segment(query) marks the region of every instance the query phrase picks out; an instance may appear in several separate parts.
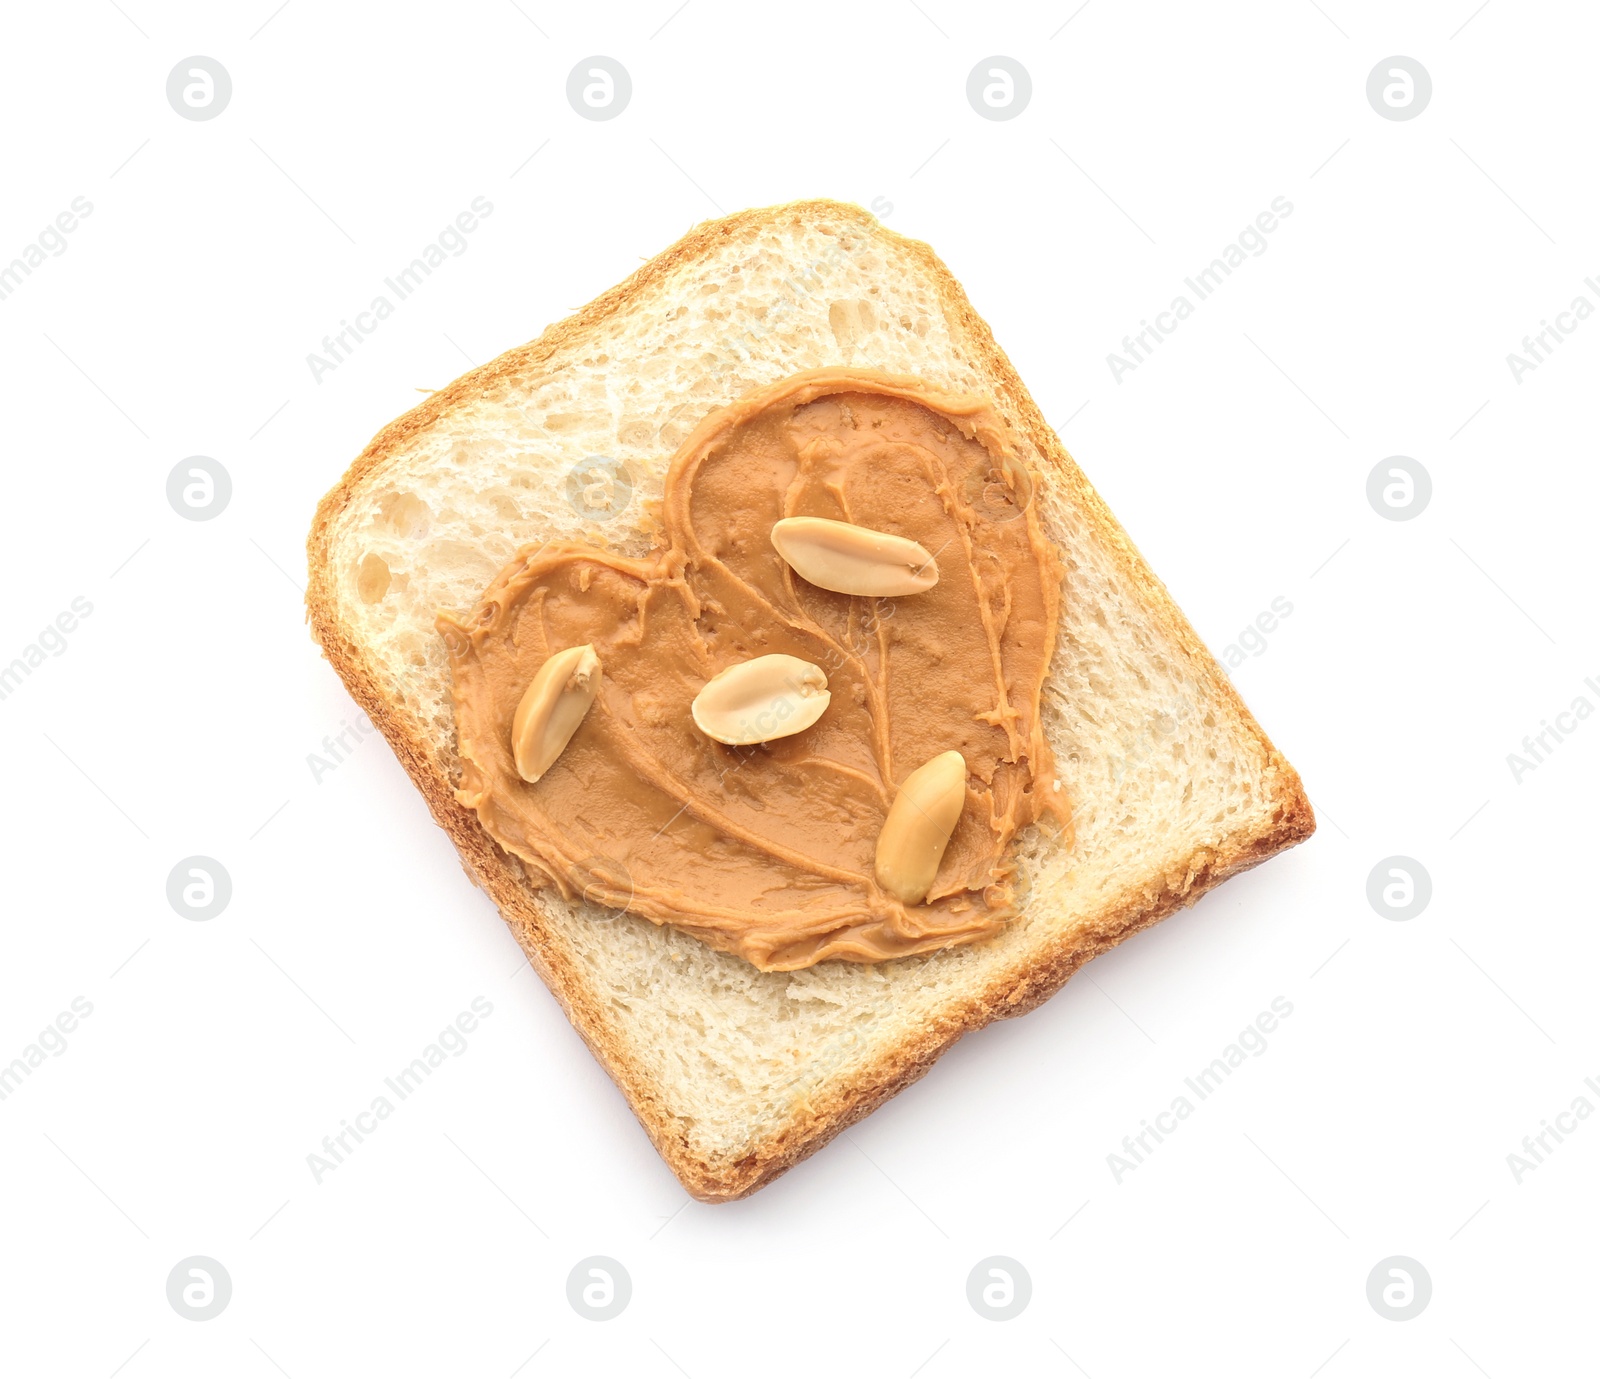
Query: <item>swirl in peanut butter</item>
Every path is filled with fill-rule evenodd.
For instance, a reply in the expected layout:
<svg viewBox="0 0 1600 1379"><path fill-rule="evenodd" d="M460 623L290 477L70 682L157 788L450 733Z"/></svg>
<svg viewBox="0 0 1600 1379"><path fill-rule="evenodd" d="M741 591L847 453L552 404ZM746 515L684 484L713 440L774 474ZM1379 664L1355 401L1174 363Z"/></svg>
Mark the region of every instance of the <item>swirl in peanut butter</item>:
<svg viewBox="0 0 1600 1379"><path fill-rule="evenodd" d="M564 541L524 549L495 579L469 618L439 617L452 662L461 772L457 795L498 843L562 892L675 927L766 970L793 970L832 958L875 963L992 936L1016 913L1015 834L1049 812L1059 825L1067 814L1040 721L1040 691L1056 639L1060 568L1028 502L1029 480L993 407L978 397L940 393L916 379L830 368L792 376L710 415L674 456L663 485L664 544L646 560ZM769 536L775 522L794 515L832 518L911 538L936 557L940 578L932 588L897 599L853 597L810 586L779 557ZM723 746L697 729L689 707L706 682L732 664L779 652L822 668L832 700L813 727L754 746ZM898 783L934 756L955 749L968 763L967 799L925 903L905 906L874 880L874 850ZM534 785L519 778L509 736L521 694L551 654L589 643L605 669L598 697L559 758Z"/></svg>

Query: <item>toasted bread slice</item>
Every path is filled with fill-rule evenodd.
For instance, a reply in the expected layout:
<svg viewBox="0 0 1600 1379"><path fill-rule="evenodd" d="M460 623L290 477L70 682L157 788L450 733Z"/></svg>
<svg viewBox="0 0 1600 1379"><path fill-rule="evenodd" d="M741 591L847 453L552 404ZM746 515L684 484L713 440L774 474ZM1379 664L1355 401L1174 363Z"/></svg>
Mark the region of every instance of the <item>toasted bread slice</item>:
<svg viewBox="0 0 1600 1379"><path fill-rule="evenodd" d="M919 1077L964 1033L1035 1008L1086 961L1314 831L1313 815L1296 773L1263 734L1219 667L1055 436L959 285L926 245L889 232L856 206L813 200L708 221L575 315L452 384L382 430L320 505L308 540L311 629L354 698L380 728L529 957L688 1191L703 1201L729 1201L757 1190ZM1073 814L1070 846L1038 830L1021 836L1019 858L1032 886L1024 912L992 940L877 966L833 961L794 973L766 973L678 932L627 914L616 917L538 887L453 796L456 755L448 668L435 613L468 610L519 546L569 536L637 555L650 549L663 476L672 452L706 414L754 388L801 370L841 364L866 366L993 398L1037 476L1035 502L1065 567L1061 620L1042 712ZM572 495L596 462L611 466L615 518L600 524Z"/></svg>

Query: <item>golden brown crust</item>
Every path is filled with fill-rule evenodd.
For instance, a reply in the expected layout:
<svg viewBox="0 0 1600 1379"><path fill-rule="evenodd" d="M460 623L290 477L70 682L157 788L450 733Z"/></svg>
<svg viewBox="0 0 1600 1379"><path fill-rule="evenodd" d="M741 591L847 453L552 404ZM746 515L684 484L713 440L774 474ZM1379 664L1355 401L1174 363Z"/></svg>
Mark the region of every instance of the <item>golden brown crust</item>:
<svg viewBox="0 0 1600 1379"><path fill-rule="evenodd" d="M1200 897L1223 880L1310 836L1316 823L1297 774L1261 731L1229 680L1053 433L985 323L930 246L889 232L858 206L818 199L750 211L703 224L570 318L551 326L539 339L463 376L381 430L319 506L308 538L307 611L313 634L353 697L386 738L459 851L467 871L498 905L533 966L625 1097L663 1158L693 1197L709 1202L736 1200L764 1186L926 1073L959 1038L997 1019L1025 1014L1057 991L1082 964ZM1189 859L1179 884L1157 878L1080 931L1060 936L1044 956L1035 954L856 1072L837 1089L799 1108L785 1124L732 1165L708 1164L687 1145L652 1082L632 1060L575 962L542 918L536 891L524 882L519 864L492 841L473 813L461 805L422 724L387 699L365 654L339 619L329 554L333 522L362 485L407 439L500 379L546 362L563 344L594 329L642 290L671 271L705 256L721 241L753 225L812 216L854 223L913 257L936 284L953 333L968 337L992 382L994 399L1055 474L1144 597L1146 611L1188 652L1190 669L1257 739L1277 781L1275 817L1268 832L1241 838L1226 850L1202 849Z"/></svg>

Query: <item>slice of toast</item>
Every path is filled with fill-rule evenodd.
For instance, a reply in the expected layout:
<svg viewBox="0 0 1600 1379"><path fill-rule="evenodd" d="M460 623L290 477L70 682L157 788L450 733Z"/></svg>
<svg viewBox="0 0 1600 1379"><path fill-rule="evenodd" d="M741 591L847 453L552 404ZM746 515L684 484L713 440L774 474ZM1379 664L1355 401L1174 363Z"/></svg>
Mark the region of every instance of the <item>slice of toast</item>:
<svg viewBox="0 0 1600 1379"><path fill-rule="evenodd" d="M1227 678L1064 449L956 281L926 245L889 232L857 206L811 200L707 222L540 339L469 373L381 431L319 506L308 542L310 627L350 692L387 739L539 972L689 1192L705 1201L733 1200L760 1188L919 1077L964 1033L1035 1008L1083 963L1315 829L1299 778L1258 727ZM844 364L919 377L941 388L993 398L1037 476L1035 504L1064 565L1060 627L1041 712L1074 813L1069 846L1038 830L1019 839L1028 903L997 938L877 966L832 961L796 973L766 973L674 930L541 891L452 793L457 761L447 660L434 615L469 610L519 546L566 536L642 556L657 532L662 479L672 452L706 414L756 387L802 370Z"/></svg>

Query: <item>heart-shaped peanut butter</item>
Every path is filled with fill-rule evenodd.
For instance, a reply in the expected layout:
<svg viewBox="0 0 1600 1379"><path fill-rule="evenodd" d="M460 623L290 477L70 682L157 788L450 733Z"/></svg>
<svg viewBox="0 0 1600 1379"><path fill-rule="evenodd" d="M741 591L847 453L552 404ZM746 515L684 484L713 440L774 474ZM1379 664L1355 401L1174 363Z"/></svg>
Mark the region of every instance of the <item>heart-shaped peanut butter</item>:
<svg viewBox="0 0 1600 1379"><path fill-rule="evenodd" d="M681 929L764 970L792 970L833 958L875 963L991 936L1017 911L1012 840L1048 811L1059 825L1068 816L1040 721L1039 697L1056 638L1060 568L1030 506L1031 483L994 408L980 397L942 393L914 378L829 368L793 375L709 415L673 457L663 486L663 543L649 559L632 559L567 540L526 548L499 574L468 618L439 617L452 664L461 771L457 794L498 843L568 895ZM899 598L850 596L810 585L773 548L773 524L800 515L843 521L916 541L936 560L934 586ZM778 653L821 667L831 697L819 720L801 732L752 746L726 746L697 729L690 707L705 684L732 664ZM924 904L904 905L874 879L874 851L898 784L929 759L952 750L967 762L967 798ZM523 691L552 654L589 644L604 668L597 697L559 756L532 785L519 777L510 737Z"/></svg>

